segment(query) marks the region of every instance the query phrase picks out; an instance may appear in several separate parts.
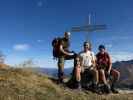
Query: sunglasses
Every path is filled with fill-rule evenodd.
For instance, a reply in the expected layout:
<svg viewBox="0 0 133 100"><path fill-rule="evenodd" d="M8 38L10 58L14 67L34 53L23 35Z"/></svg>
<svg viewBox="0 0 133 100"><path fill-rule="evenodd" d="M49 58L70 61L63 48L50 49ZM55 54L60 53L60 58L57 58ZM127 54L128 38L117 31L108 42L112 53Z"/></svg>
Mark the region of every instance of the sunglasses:
<svg viewBox="0 0 133 100"><path fill-rule="evenodd" d="M88 46L90 45L84 45L84 47Z"/></svg>

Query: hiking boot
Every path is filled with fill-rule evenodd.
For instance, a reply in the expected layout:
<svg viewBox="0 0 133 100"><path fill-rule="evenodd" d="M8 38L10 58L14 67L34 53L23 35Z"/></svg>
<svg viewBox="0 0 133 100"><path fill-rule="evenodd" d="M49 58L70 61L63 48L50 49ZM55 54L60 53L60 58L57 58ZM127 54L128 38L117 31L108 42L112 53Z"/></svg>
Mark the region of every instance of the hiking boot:
<svg viewBox="0 0 133 100"><path fill-rule="evenodd" d="M102 93L99 88L97 84L92 84L91 88L92 92L94 92L98 94L102 94Z"/></svg>
<svg viewBox="0 0 133 100"><path fill-rule="evenodd" d="M118 89L117 91L115 87L116 85L116 83L114 83L111 85L111 89L112 93L116 93L114 94L119 93Z"/></svg>
<svg viewBox="0 0 133 100"><path fill-rule="evenodd" d="M82 87L79 81L77 84L77 89L81 91L82 89Z"/></svg>
<svg viewBox="0 0 133 100"><path fill-rule="evenodd" d="M117 89L113 88L111 89L112 93L116 93L115 94L119 93L119 91Z"/></svg>
<svg viewBox="0 0 133 100"><path fill-rule="evenodd" d="M77 89L80 91L82 91L82 89L81 84L80 87L79 85Z"/></svg>
<svg viewBox="0 0 133 100"><path fill-rule="evenodd" d="M57 80L59 81L56 83L60 84L64 84L64 82L62 78Z"/></svg>
<svg viewBox="0 0 133 100"><path fill-rule="evenodd" d="M106 84L104 86L104 92L108 94L112 91L110 91L110 86Z"/></svg>

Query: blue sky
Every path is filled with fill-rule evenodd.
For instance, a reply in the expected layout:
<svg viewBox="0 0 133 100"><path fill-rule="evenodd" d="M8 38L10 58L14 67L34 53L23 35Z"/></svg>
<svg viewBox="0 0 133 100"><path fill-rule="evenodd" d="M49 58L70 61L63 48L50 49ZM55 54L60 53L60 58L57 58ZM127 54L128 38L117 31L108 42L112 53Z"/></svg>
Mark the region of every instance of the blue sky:
<svg viewBox="0 0 133 100"><path fill-rule="evenodd" d="M6 63L14 65L14 64L18 64L28 59L34 59L40 67L56 67L56 61L52 61L52 55L51 50L52 52L51 42L53 38L59 36L63 36L63 32L70 29L73 25L84 25L87 23L87 19L89 12L91 15L91 24L106 24L108 29L100 32L91 32L89 36L93 46L93 50L96 54L98 52L97 49L99 44L105 44L108 50L112 57L113 61L117 61L133 59L133 48L132 44L133 40L132 33L133 35L133 15L132 10L133 12L133 5L132 7L133 1L131 0L0 0L0 49L6 56ZM78 52L82 50L82 44L85 40L85 32L78 32L76 33L72 33L71 40L71 45L70 49L74 50L74 51ZM70 67L72 62L66 62L66 67Z"/></svg>

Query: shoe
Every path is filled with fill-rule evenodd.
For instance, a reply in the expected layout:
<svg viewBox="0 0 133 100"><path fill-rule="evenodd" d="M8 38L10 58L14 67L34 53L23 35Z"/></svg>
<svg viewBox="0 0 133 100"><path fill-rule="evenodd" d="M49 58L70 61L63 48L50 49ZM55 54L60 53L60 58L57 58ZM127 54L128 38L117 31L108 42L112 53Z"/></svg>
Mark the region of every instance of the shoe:
<svg viewBox="0 0 133 100"><path fill-rule="evenodd" d="M63 84L64 83L63 79L58 79L58 83L57 81L58 84Z"/></svg>
<svg viewBox="0 0 133 100"><path fill-rule="evenodd" d="M110 89L109 85L105 84L104 87L104 89L105 93L109 94L111 92Z"/></svg>
<svg viewBox="0 0 133 100"><path fill-rule="evenodd" d="M115 94L119 93L119 91L113 88L111 89L112 93L116 93Z"/></svg>
<svg viewBox="0 0 133 100"><path fill-rule="evenodd" d="M97 84L92 84L91 87L92 92L96 93L101 95L102 93L100 90L100 89Z"/></svg>
<svg viewBox="0 0 133 100"><path fill-rule="evenodd" d="M77 88L80 92L82 89L82 87L79 81L77 84Z"/></svg>

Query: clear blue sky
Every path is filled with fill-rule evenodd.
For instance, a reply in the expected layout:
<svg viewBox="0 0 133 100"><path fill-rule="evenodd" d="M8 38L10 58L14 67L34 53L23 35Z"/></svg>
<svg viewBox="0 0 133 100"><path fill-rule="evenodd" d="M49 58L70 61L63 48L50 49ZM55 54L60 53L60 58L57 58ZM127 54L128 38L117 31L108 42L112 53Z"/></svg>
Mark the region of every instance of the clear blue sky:
<svg viewBox="0 0 133 100"><path fill-rule="evenodd" d="M133 59L133 45L132 47L133 39L133 15L132 10L133 12L133 5L132 7L133 1L131 0L0 0L0 49L6 56L6 62L9 64L16 64L20 63L25 60L32 58L42 67L56 67L56 61L52 61L52 56L51 49L52 51L51 43L52 39L57 36L63 36L63 32L69 29L74 25L85 25L87 22L87 17L89 13L91 13L92 19L92 24L107 24L107 30L99 32L90 33L89 37L93 45L93 49L96 54L97 52L97 48L99 44L105 44L112 57L113 61L116 61ZM82 44L85 39L85 33L81 32L79 33L72 33L71 40L71 48L77 52L82 51ZM71 62L67 62L66 68L67 67L71 66Z"/></svg>

